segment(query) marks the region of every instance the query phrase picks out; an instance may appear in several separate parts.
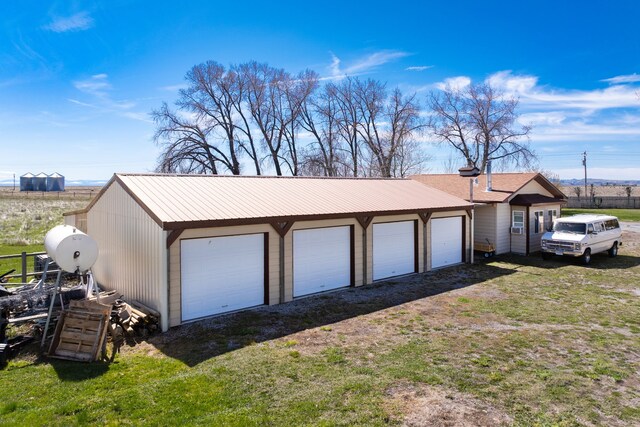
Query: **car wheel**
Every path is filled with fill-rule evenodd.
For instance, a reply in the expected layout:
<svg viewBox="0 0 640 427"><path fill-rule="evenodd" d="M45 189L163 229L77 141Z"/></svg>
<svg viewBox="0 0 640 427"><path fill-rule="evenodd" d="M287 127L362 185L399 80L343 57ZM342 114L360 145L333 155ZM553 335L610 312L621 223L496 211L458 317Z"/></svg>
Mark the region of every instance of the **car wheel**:
<svg viewBox="0 0 640 427"><path fill-rule="evenodd" d="M616 257L618 253L618 244L619 243L615 242L612 247L608 250L608 253L610 257Z"/></svg>
<svg viewBox="0 0 640 427"><path fill-rule="evenodd" d="M489 258L490 257L490 253L489 252L485 252L484 255L485 258Z"/></svg>
<svg viewBox="0 0 640 427"><path fill-rule="evenodd" d="M582 256L582 263L586 265L590 264L591 260L591 251L588 247L588 250L587 248Z"/></svg>

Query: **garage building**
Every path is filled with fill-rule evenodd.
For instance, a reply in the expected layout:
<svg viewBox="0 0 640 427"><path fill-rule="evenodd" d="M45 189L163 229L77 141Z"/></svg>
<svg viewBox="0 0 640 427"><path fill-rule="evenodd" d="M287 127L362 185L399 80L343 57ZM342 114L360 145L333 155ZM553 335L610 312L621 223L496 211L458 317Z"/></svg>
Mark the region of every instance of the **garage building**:
<svg viewBox="0 0 640 427"><path fill-rule="evenodd" d="M411 180L392 179L271 177L149 174L115 174L85 209L65 214L65 222L85 231L98 242L100 253L92 272L99 284L107 289L116 289L130 299L137 299L161 312L162 330L198 319L257 306L284 303L300 297L350 286L359 286L391 277L427 271L467 261L469 257L470 204L462 199Z"/></svg>

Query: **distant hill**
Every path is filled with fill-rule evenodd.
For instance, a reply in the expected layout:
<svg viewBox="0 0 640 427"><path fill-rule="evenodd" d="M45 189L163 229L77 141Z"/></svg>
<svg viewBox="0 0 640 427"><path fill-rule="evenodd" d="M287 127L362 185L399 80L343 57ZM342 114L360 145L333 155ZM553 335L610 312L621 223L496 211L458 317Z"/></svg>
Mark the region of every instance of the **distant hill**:
<svg viewBox="0 0 640 427"><path fill-rule="evenodd" d="M612 180L608 179L588 178L587 181L587 185L602 186L640 186L640 180ZM559 181L562 186L584 186L584 179L564 179Z"/></svg>

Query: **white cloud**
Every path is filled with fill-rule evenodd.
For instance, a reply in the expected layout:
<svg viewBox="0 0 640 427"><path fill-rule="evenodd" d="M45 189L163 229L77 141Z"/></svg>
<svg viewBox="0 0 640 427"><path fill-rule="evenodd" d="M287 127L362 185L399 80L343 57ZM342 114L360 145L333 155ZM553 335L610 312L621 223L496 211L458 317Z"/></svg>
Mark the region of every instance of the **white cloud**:
<svg viewBox="0 0 640 427"><path fill-rule="evenodd" d="M90 97L89 101L68 98L68 101L79 106L93 109L105 113L114 113L120 116L135 120L149 122L150 120L147 113L132 111L137 105L135 102L127 100L117 100L112 98L111 93L113 88L106 73L100 73L83 80L78 80L73 82L74 87Z"/></svg>
<svg viewBox="0 0 640 427"><path fill-rule="evenodd" d="M376 52L360 58L350 64L345 68L341 68L342 60L333 53L331 53L332 60L329 66L330 77L324 78L325 79L340 79L349 76L354 76L368 72L380 66L404 57L409 56L409 53L395 50L384 50L382 51Z"/></svg>
<svg viewBox="0 0 640 427"><path fill-rule="evenodd" d="M604 89L586 90L551 89L538 85L538 77L527 75L515 75L509 70L494 73L485 80L508 95L519 98L522 107L540 109L579 109L585 111L591 110L595 111L605 109L630 107L635 108L640 107L640 99L635 89L628 86L615 85Z"/></svg>
<svg viewBox="0 0 640 427"><path fill-rule="evenodd" d="M86 30L94 26L94 21L87 12L80 12L68 17L59 17L43 27L45 29L58 33Z"/></svg>
<svg viewBox="0 0 640 427"><path fill-rule="evenodd" d="M610 84L618 84L631 83L640 82L640 75L633 73L634 74L617 76L610 78L601 80L602 82L606 82Z"/></svg>
<svg viewBox="0 0 640 427"><path fill-rule="evenodd" d="M180 83L182 84L169 85L160 87L159 89L164 91L175 92L176 92L182 89L185 89L189 86L185 83Z"/></svg>
<svg viewBox="0 0 640 427"><path fill-rule="evenodd" d="M410 66L405 68L405 71L415 71L419 72L424 71L428 69L430 69L434 67L433 65L428 65L430 66Z"/></svg>
<svg viewBox="0 0 640 427"><path fill-rule="evenodd" d="M509 94L514 94L516 95L530 92L537 85L538 77L523 75L524 76L513 75L509 69L505 71L501 71L493 74L486 79L486 82L494 87L499 88Z"/></svg>
<svg viewBox="0 0 640 427"><path fill-rule="evenodd" d="M472 80L466 76L459 76L455 77L447 78L442 82L439 82L434 85L441 90L449 89L452 90L460 90L470 85Z"/></svg>
<svg viewBox="0 0 640 427"><path fill-rule="evenodd" d="M111 89L111 85L108 81L108 75L103 73L101 74L97 74L92 76L88 79L73 82L74 86L79 90L86 93L93 95L103 97L107 95L107 91Z"/></svg>
<svg viewBox="0 0 640 427"><path fill-rule="evenodd" d="M567 117L566 113L559 111L551 111L547 112L534 112L521 114L518 119L518 122L524 125L560 125Z"/></svg>
<svg viewBox="0 0 640 427"><path fill-rule="evenodd" d="M330 66L329 65L331 75L334 76L338 76L343 74L340 69L340 60L335 54L331 53L332 60Z"/></svg>

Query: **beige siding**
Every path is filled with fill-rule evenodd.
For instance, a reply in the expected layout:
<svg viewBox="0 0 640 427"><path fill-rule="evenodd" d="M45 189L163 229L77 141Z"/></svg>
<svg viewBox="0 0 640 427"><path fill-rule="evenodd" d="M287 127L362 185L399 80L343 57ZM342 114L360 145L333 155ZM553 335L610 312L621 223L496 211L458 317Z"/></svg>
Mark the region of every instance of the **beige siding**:
<svg viewBox="0 0 640 427"><path fill-rule="evenodd" d="M66 215L63 217L65 226L66 225L69 225L77 228L76 223L76 215L74 214L72 215Z"/></svg>
<svg viewBox="0 0 640 427"><path fill-rule="evenodd" d="M159 311L163 330L168 329L167 274L166 234L123 189L119 184L114 182L90 210L87 214L87 233L98 242L99 252L98 259L92 270L98 283L106 289L115 289L122 293L126 299L136 299Z"/></svg>
<svg viewBox="0 0 640 427"><path fill-rule="evenodd" d="M537 252L540 251L541 245L541 237L545 232L543 224L538 233L535 232L535 212L540 211L544 214L546 211L544 207L539 207L533 206L529 209L530 211L528 225L529 223L529 233L530 237L529 246L529 253Z"/></svg>
<svg viewBox="0 0 640 427"><path fill-rule="evenodd" d="M474 224L474 242L486 245L488 241L495 246L496 244L496 224L497 208L495 204L489 204L485 205L480 205L475 207L474 212L475 217Z"/></svg>
<svg viewBox="0 0 640 427"><path fill-rule="evenodd" d="M548 216L550 210L556 210L557 214L560 215L560 208L561 206L558 202L558 204L534 206L530 207L530 216L529 220L530 228L530 246L529 253L538 252L541 250L541 240L542 236L546 230L545 227L549 226ZM538 233L535 233L535 211L539 211L543 212L544 220L542 224Z"/></svg>
<svg viewBox="0 0 640 427"><path fill-rule="evenodd" d="M396 222L405 221L418 221L418 272L424 272L424 243L423 222L417 214L407 215L385 216L374 217L367 229L367 259L366 263L367 279L367 283L372 283L373 273L373 229L372 225L376 223Z"/></svg>
<svg viewBox="0 0 640 427"><path fill-rule="evenodd" d="M87 215L86 211L81 213L73 214L64 216L64 224L73 226L85 233L87 233Z"/></svg>
<svg viewBox="0 0 640 427"><path fill-rule="evenodd" d="M526 235L529 230L527 226L527 217L526 215L527 207L521 206L511 206L509 218L509 226L511 227L512 216L511 212L516 211L521 211L524 213L525 223L525 227L522 234L511 234L511 252L519 254L526 254Z"/></svg>
<svg viewBox="0 0 640 427"><path fill-rule="evenodd" d="M337 219L335 220L305 221L296 222L291 228L285 236L284 283L284 301L287 302L293 300L293 230L354 225L354 237L355 257L354 261L355 267L355 286L361 286L363 283L363 247L362 228L356 219Z"/></svg>
<svg viewBox="0 0 640 427"><path fill-rule="evenodd" d="M511 199L519 194L539 194L550 197L554 197L554 195L547 190L541 185L535 181L531 181L526 184L523 188L516 192L512 195Z"/></svg>
<svg viewBox="0 0 640 427"><path fill-rule="evenodd" d="M280 238L271 225L265 224L254 225L193 229L186 230L181 234L179 239L172 244L169 250L169 326L173 327L181 324L181 264L180 241L184 239L229 236L246 234L269 233L269 251L268 255L269 269L269 304L277 304L279 301L279 248Z"/></svg>
<svg viewBox="0 0 640 427"><path fill-rule="evenodd" d="M432 263L431 256L431 251L428 249L431 248L431 227L432 223L431 219L458 216L462 216L465 223L465 230L464 243L466 258L463 262L467 262L470 258L470 249L471 221L465 210L460 210L458 211L434 212L427 226L427 253L426 257L427 261L427 271L431 270Z"/></svg>
<svg viewBox="0 0 640 427"><path fill-rule="evenodd" d="M509 253L511 251L510 244L511 209L510 205L506 203L496 204L496 253L499 254Z"/></svg>

